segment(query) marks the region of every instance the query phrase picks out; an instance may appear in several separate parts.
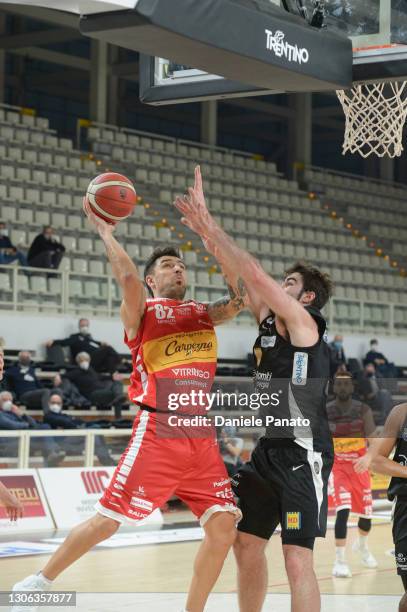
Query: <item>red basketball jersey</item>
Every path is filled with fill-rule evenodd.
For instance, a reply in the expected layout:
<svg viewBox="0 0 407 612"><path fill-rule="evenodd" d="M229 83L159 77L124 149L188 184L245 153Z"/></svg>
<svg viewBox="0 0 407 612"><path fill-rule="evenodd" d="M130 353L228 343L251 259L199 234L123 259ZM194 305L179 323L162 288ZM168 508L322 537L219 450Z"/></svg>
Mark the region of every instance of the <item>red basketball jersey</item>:
<svg viewBox="0 0 407 612"><path fill-rule="evenodd" d="M334 442L335 462L352 462L367 453L367 444L365 428L363 416L364 405L353 399L350 412L345 415L337 408L335 400L328 404L327 411Z"/></svg>
<svg viewBox="0 0 407 612"><path fill-rule="evenodd" d="M168 410L168 394L190 394L192 390L209 393L216 373L217 353L217 340L213 325L208 314L206 305L192 300L182 301L166 298L146 299L144 313L137 336L130 342L125 333L125 341L132 353L133 369L129 391L129 399L136 404L141 404L164 411ZM191 406L185 406L186 412L191 412ZM183 412L182 408L177 412Z"/></svg>

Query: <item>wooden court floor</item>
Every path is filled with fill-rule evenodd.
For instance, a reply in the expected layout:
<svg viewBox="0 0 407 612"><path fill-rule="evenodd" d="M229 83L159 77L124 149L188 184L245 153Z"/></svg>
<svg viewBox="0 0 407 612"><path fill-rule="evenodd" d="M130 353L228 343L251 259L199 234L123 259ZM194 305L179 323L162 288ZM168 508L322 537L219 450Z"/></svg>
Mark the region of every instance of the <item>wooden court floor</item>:
<svg viewBox="0 0 407 612"><path fill-rule="evenodd" d="M193 559L200 543L196 541L122 548L93 550L68 569L55 583L55 590L72 590L80 592L131 593L182 593L187 591ZM377 569L364 568L356 554L351 551L351 544L356 536L356 527L349 528L347 557L353 573L352 579L338 579L331 576L332 565L334 557L334 532L329 529L326 539L318 539L315 549L315 568L321 591L326 594L369 595L387 595L400 596L402 591L401 581L396 574L394 559L389 553L393 548L390 523L373 525L370 540L370 547L379 564ZM7 558L0 559L0 590L8 590L12 584L26 575L39 571L48 557L48 555ZM269 566L269 593L282 594L289 592L287 579L284 569L280 538L277 534L272 537L267 550ZM230 553L215 589L219 593L235 593L235 560Z"/></svg>

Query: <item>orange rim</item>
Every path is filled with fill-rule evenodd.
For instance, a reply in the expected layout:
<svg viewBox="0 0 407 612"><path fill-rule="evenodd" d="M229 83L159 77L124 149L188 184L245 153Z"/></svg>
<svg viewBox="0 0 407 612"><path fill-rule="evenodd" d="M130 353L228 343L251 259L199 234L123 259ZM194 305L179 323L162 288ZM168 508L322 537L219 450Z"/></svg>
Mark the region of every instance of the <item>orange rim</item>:
<svg viewBox="0 0 407 612"><path fill-rule="evenodd" d="M370 50L388 49L396 47L407 47L407 45L405 45L398 43L391 43L393 44L377 45L376 45L364 47L353 48L353 52L369 51Z"/></svg>

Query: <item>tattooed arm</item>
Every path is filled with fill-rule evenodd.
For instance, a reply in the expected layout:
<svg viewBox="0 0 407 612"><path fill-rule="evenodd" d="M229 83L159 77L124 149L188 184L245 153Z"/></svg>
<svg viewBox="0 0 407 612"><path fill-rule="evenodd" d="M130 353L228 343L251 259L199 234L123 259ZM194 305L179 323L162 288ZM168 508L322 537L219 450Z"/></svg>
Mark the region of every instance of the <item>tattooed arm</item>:
<svg viewBox="0 0 407 612"><path fill-rule="evenodd" d="M283 321L293 343L298 346L310 346L318 340L318 331L315 321L298 300L292 297L283 289L279 283L265 272L259 261L248 252L243 249L228 235L223 230L210 214L206 204L202 184L202 179L199 166L195 170L195 187L188 189L188 196L176 198L175 205L179 211L183 214L182 223L201 236L206 249L216 257L220 264L232 270L242 278L246 286L250 300L252 310L259 321L271 311Z"/></svg>
<svg viewBox="0 0 407 612"><path fill-rule="evenodd" d="M109 224L98 217L91 211L88 204L84 200L84 211L90 221L95 227L103 241L105 246L107 256L111 265L113 274L115 278L122 290L123 300L121 306L121 318L129 340L135 338L143 315L146 298L144 286L139 274L137 267L123 248L113 236L114 226Z"/></svg>
<svg viewBox="0 0 407 612"><path fill-rule="evenodd" d="M226 281L229 293L229 295L219 299L212 303L208 304L207 309L209 315L214 325L218 325L232 319L244 309L248 304L247 292L244 282L240 277L237 279L235 274L232 281L232 272L227 274L224 267L221 268Z"/></svg>

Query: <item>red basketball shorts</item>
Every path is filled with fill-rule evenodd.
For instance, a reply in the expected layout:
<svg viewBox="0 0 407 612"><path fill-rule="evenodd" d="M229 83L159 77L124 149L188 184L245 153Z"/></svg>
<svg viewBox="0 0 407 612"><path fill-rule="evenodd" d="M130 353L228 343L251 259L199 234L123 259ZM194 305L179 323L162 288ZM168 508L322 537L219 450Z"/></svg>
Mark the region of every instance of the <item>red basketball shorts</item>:
<svg viewBox="0 0 407 612"><path fill-rule="evenodd" d="M214 513L225 511L233 513L239 521L242 515L235 504L228 476L216 441L213 437L203 438L184 437L164 439L156 434L157 415L141 409L136 416L130 441L120 460L109 485L95 507L99 513L121 522L129 522L134 523L143 519L160 507L174 494L188 505L203 526Z"/></svg>
<svg viewBox="0 0 407 612"><path fill-rule="evenodd" d="M356 473L354 470L352 461L346 462L335 462L330 477L330 488L334 504L336 511L343 509L349 509L354 513L364 517L372 517L372 503L371 480L370 474L368 470L360 474Z"/></svg>

